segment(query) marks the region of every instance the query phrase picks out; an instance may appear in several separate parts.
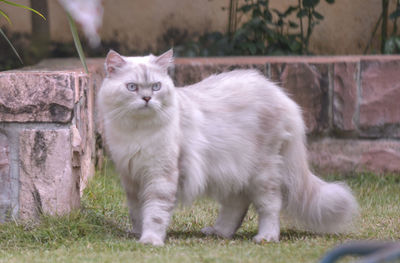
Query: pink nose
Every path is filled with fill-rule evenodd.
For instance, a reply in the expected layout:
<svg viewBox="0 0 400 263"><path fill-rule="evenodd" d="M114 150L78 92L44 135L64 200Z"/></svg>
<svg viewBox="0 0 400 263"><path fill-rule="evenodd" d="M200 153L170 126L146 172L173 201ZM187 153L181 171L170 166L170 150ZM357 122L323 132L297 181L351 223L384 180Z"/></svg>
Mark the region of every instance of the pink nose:
<svg viewBox="0 0 400 263"><path fill-rule="evenodd" d="M152 97L146 96L141 98L147 102L152 99L150 98Z"/></svg>

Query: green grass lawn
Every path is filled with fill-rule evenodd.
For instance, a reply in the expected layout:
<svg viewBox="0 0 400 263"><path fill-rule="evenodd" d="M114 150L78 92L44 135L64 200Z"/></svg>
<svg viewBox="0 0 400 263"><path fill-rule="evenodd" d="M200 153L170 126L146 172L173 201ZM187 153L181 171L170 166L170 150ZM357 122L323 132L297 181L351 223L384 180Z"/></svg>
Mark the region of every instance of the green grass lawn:
<svg viewBox="0 0 400 263"><path fill-rule="evenodd" d="M367 239L400 240L400 175L357 174L345 177L327 176L326 180L344 179L354 191L361 205L361 214L353 233L345 235L318 235L282 228L280 243L255 245L251 240L257 229L257 216L252 208L249 212L242 226L232 241L203 236L200 231L201 228L212 223L216 218L218 207L214 202L202 199L189 208L177 208L169 229L165 247L157 248L139 244L129 233L129 223L125 199L117 177L112 167L108 164L108 168L93 178L84 193L82 200L82 209L66 217L43 217L40 223L7 223L0 226L0 262L171 262L317 262L326 251L341 243L351 240Z"/></svg>

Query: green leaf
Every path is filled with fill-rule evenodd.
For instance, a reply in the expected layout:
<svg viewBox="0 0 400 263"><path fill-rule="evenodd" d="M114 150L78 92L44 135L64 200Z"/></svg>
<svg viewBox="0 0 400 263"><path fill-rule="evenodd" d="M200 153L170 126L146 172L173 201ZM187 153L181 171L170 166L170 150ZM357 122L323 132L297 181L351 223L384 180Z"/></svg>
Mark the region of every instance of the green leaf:
<svg viewBox="0 0 400 263"><path fill-rule="evenodd" d="M393 20L397 18L398 17L400 17L400 9L397 9L397 10L391 13L389 17L389 18Z"/></svg>
<svg viewBox="0 0 400 263"><path fill-rule="evenodd" d="M400 37L398 36L396 37L394 37L394 41L396 45L398 51L400 52Z"/></svg>
<svg viewBox="0 0 400 263"><path fill-rule="evenodd" d="M257 50L257 48L255 44L251 43L249 43L248 47L251 54L254 55L256 54Z"/></svg>
<svg viewBox="0 0 400 263"><path fill-rule="evenodd" d="M272 22L272 16L271 12L267 9L265 9L263 13L263 16L265 20L270 22L271 20Z"/></svg>
<svg viewBox="0 0 400 263"><path fill-rule="evenodd" d="M249 12L252 8L252 5L245 5L241 6L238 10L239 11L245 13Z"/></svg>
<svg viewBox="0 0 400 263"><path fill-rule="evenodd" d="M280 12L280 11L276 9L272 9L272 11L278 15L279 17L283 17L284 14Z"/></svg>
<svg viewBox="0 0 400 263"><path fill-rule="evenodd" d="M321 20L324 19L324 16L316 11L312 11L314 12L312 13L314 17Z"/></svg>
<svg viewBox="0 0 400 263"><path fill-rule="evenodd" d="M7 20L10 25L12 24L11 21L6 13L0 9L0 15L1 15Z"/></svg>
<svg viewBox="0 0 400 263"><path fill-rule="evenodd" d="M299 42L295 41L291 42L290 41L289 46L291 51L294 52L300 52L301 48L301 44Z"/></svg>
<svg viewBox="0 0 400 263"><path fill-rule="evenodd" d="M395 53L395 49L396 47L395 42L393 38L389 38L385 43L384 48L384 54L393 54Z"/></svg>
<svg viewBox="0 0 400 263"><path fill-rule="evenodd" d="M309 8L314 7L318 4L320 0L303 0L302 3L303 3L303 7Z"/></svg>
<svg viewBox="0 0 400 263"><path fill-rule="evenodd" d="M5 3L16 7L20 7L28 10L35 13L40 16L45 20L47 19L41 14L41 13L36 10L24 5L15 3L10 1L4 0L0 0L0 2L4 2Z"/></svg>
<svg viewBox="0 0 400 263"><path fill-rule="evenodd" d="M74 21L68 12L66 12L71 31L75 45L77 51L80 58L82 64L86 73L89 74L88 68L87 67L86 60L81 43L79 37L76 25Z"/></svg>
<svg viewBox="0 0 400 263"><path fill-rule="evenodd" d="M304 9L302 9L297 13L297 17L299 18L304 17L308 15L308 11Z"/></svg>
<svg viewBox="0 0 400 263"><path fill-rule="evenodd" d="M336 0L324 0L329 4L333 4L335 1Z"/></svg>
<svg viewBox="0 0 400 263"><path fill-rule="evenodd" d="M7 37L1 28L0 29L0 33L8 43L12 49L15 54L18 58L21 63L22 65L23 63L23 62L17 51L14 46L13 46L11 42Z"/></svg>
<svg viewBox="0 0 400 263"><path fill-rule="evenodd" d="M289 15L293 12L297 10L299 8L296 6L289 6L289 8L285 11L283 15L284 15L284 17L288 16Z"/></svg>
<svg viewBox="0 0 400 263"><path fill-rule="evenodd" d="M289 21L289 27L293 28L297 28L300 26L298 24L292 21Z"/></svg>

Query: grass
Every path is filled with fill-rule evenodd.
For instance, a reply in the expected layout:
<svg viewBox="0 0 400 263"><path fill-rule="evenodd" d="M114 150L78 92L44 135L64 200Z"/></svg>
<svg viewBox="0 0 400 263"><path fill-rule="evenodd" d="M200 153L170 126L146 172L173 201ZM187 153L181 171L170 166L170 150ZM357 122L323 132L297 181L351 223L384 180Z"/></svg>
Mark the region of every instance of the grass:
<svg viewBox="0 0 400 263"><path fill-rule="evenodd" d="M112 167L108 164L108 168L93 178L82 196L82 208L67 216L61 217L43 216L40 223L21 223L13 222L0 225L0 262L153 262L317 262L326 251L341 243L351 240L367 239L396 240L400 239L400 175L355 174L344 178L331 175L326 177L327 180L344 179L354 191L360 203L361 215L354 232L346 235L317 235L296 230L282 228L280 244L255 244L250 240L257 230L257 216L252 208L248 214L242 226L233 240L227 240L204 236L199 232L203 226L211 224L215 220L218 208L216 204L209 200L200 200L190 207L177 209L173 217L165 247L157 248L139 244L129 233L129 223L125 199L117 177Z"/></svg>

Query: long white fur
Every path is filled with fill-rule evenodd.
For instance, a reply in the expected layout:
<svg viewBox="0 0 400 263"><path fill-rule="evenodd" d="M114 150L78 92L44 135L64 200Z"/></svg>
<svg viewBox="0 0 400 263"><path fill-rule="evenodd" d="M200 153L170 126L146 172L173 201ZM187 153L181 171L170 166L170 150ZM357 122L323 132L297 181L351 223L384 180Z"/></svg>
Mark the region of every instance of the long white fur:
<svg viewBox="0 0 400 263"><path fill-rule="evenodd" d="M211 196L221 204L220 214L215 224L202 230L206 234L214 234L225 237L232 237L240 225L249 205L253 202L259 215L259 232L254 238L255 242L279 240L279 216L282 209L294 220L311 231L335 233L343 231L357 211L357 204L349 188L341 183L327 183L312 174L308 165L305 143L305 128L299 107L281 89L254 70L237 70L212 76L196 84L176 89L166 70L172 63L172 50L158 57L125 57L110 51L106 61L107 76L104 81L99 94L99 104L104 119L106 140L126 192L134 232L141 236L139 242L162 246L176 197L182 203L190 203L197 197L203 195ZM125 84L130 82L140 83L141 87L137 92L128 91ZM162 85L161 91L149 91L149 84L160 81ZM144 94L152 97L147 106L143 98Z"/></svg>

